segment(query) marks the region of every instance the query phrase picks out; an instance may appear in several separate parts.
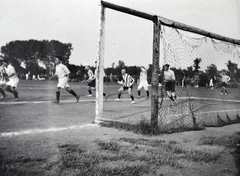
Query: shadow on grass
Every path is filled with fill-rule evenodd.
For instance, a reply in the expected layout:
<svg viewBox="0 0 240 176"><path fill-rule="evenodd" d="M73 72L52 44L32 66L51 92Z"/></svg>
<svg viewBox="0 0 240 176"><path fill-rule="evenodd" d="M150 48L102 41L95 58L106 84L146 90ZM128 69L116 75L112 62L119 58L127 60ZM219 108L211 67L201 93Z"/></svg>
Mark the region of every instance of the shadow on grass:
<svg viewBox="0 0 240 176"><path fill-rule="evenodd" d="M143 119L136 123L132 123L131 121L127 122L121 122L117 121L105 120L100 123L100 126L104 127L120 129L133 132L138 134L149 135L158 135L166 133L173 133L177 132L190 131L203 130L204 128L196 126L191 127L183 126L184 127L169 128L159 127L161 126L153 127L150 122L150 121Z"/></svg>

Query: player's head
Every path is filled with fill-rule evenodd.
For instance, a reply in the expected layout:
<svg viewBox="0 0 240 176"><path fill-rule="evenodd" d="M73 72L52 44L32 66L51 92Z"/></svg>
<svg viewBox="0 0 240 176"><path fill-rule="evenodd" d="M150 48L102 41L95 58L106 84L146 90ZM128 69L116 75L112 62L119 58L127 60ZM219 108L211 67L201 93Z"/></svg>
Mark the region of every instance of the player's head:
<svg viewBox="0 0 240 176"><path fill-rule="evenodd" d="M165 64L164 66L163 64L163 70L167 71L168 70L170 65L169 64Z"/></svg>
<svg viewBox="0 0 240 176"><path fill-rule="evenodd" d="M3 59L2 63L3 61L3 66L5 67L9 64L8 60L4 59Z"/></svg>
<svg viewBox="0 0 240 176"><path fill-rule="evenodd" d="M85 68L85 70L89 70L90 69L90 65L86 65Z"/></svg>
<svg viewBox="0 0 240 176"><path fill-rule="evenodd" d="M122 75L124 75L126 73L126 69L124 67L121 71Z"/></svg>
<svg viewBox="0 0 240 176"><path fill-rule="evenodd" d="M57 65L63 62L63 58L60 56L55 56L55 64L57 64Z"/></svg>
<svg viewBox="0 0 240 176"><path fill-rule="evenodd" d="M147 69L143 66L140 67L141 71L145 71Z"/></svg>

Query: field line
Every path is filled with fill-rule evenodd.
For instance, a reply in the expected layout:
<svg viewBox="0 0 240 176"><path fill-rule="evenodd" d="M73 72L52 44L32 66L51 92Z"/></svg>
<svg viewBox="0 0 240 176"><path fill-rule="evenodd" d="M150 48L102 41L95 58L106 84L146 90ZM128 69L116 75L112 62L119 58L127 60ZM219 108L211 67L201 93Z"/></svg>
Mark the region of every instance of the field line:
<svg viewBox="0 0 240 176"><path fill-rule="evenodd" d="M190 99L188 98L195 100L193 99L200 100L216 101L225 102L231 102L240 103L240 100L226 99L218 99L212 98L196 97L178 97L178 99ZM44 101L26 101L10 102L0 102L0 105L6 105L23 104L38 104L51 103L51 101L46 100ZM79 102L93 102L96 100L94 99L80 99ZM74 100L61 100L60 103L73 103L76 101ZM120 99L120 101L130 101L130 99L126 99L128 98L124 99ZM108 101L114 101L114 99L108 99ZM169 98L166 97L162 99L164 99L165 100Z"/></svg>
<svg viewBox="0 0 240 176"><path fill-rule="evenodd" d="M45 101L25 101L9 102L0 102L0 105L7 105L22 104L42 104L47 103L45 104L52 103L52 102L47 100ZM63 103L73 103L77 101L75 100L60 100L60 104ZM95 99L80 99L79 102L95 102ZM132 99L121 99L121 101L129 101ZM114 99L113 99L109 99L107 100L114 101Z"/></svg>
<svg viewBox="0 0 240 176"><path fill-rule="evenodd" d="M32 129L20 131L12 132L6 132L0 133L0 137L10 137L24 135L38 134L52 132L57 132L65 130L77 129L81 129L87 127L93 127L98 125L96 124L86 124L84 125L76 125L65 127L54 127L42 129Z"/></svg>

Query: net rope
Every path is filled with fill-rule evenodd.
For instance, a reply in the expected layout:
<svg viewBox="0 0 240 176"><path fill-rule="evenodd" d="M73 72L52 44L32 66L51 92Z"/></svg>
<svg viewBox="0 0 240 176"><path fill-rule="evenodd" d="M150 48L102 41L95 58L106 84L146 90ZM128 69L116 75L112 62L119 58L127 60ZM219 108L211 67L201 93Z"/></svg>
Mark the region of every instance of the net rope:
<svg viewBox="0 0 240 176"><path fill-rule="evenodd" d="M175 130L179 128L196 128L204 126L222 126L228 124L236 123L240 122L239 117L240 98L239 93L239 88L231 88L234 84L235 87L239 86L238 83L235 72L228 70L227 64L228 62L237 64L240 60L240 56L239 47L231 43L215 40L208 37L199 36L170 27L162 26L161 36L161 45L160 50L161 56L160 61L160 67L165 64L169 64L171 69L175 72L176 80L176 90L177 98L175 102L172 102L168 97L164 88L165 87L160 87L159 109L159 124L163 130ZM232 79L227 86L227 94L221 94L222 85L220 73L224 72ZM194 63L195 59L200 59L199 66L199 70L195 70ZM214 87L209 86L210 79L214 79Z"/></svg>

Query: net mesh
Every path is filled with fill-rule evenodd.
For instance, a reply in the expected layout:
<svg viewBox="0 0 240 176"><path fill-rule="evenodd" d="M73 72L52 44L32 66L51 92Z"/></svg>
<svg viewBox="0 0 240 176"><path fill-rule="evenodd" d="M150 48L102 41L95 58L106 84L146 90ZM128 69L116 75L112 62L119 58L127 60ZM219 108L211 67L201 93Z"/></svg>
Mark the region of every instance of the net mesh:
<svg viewBox="0 0 240 176"><path fill-rule="evenodd" d="M174 71L176 79L175 88L177 98L174 102L170 100L163 86L160 87L159 112L159 125L164 130L175 130L179 128L196 128L204 126L222 126L228 124L236 123L240 122L239 115L240 100L238 79L239 75L239 71L237 63L240 61L240 54L238 46L230 43L215 40L208 37L204 37L194 34L175 29L170 27L162 26L161 35L161 45L160 50L161 52L160 65L169 64L171 69ZM231 80L228 83L225 91L222 87L223 74L229 76ZM164 85L163 79L159 81Z"/></svg>

